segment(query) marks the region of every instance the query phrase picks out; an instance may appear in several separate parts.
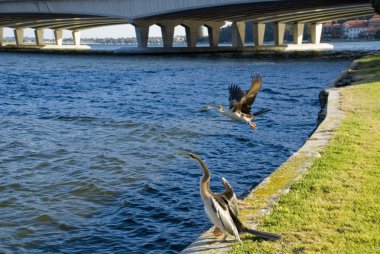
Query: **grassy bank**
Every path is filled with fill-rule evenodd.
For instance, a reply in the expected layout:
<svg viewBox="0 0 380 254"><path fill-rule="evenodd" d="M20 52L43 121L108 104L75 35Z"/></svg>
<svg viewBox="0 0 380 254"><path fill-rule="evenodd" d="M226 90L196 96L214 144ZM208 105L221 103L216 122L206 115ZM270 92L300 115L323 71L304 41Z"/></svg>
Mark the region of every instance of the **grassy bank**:
<svg viewBox="0 0 380 254"><path fill-rule="evenodd" d="M272 214L264 217L260 222L258 229L283 234L283 239L277 242L261 241L250 236L245 236L243 245L234 247L230 253L380 253L380 53L375 56L362 59L358 62L358 70L354 73L357 80L356 85L342 88L342 107L345 117L341 126L337 128L329 145L321 154L321 158L316 159L303 178L292 185L289 193L281 198L274 208Z"/></svg>

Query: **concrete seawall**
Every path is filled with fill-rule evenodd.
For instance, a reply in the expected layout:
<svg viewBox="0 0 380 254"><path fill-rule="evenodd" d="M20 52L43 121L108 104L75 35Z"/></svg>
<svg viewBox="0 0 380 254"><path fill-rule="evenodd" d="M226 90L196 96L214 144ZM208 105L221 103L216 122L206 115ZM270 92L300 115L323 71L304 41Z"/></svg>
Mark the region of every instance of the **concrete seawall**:
<svg viewBox="0 0 380 254"><path fill-rule="evenodd" d="M329 84L328 88L322 91L320 98L322 108L319 115L319 120L323 120L301 148L295 153L275 171L265 179L255 188L251 192L245 199L240 202L240 217L244 223L250 227L255 228L259 220L263 215L271 213L272 207L278 202L279 198L289 192L290 186L301 177L313 163L314 159L320 157L320 152L326 148L331 138L335 128L339 126L344 117L343 111L341 109L341 98L340 89L336 87L350 74L352 68L356 67L355 61L349 69L339 74L337 78ZM194 242L181 252L186 254L193 253L227 253L235 243L230 236L227 241L222 243L212 234L213 228L205 232Z"/></svg>
<svg viewBox="0 0 380 254"><path fill-rule="evenodd" d="M79 47L72 45L57 46L53 45L40 46L30 45L17 46L13 45L7 45L0 47L0 52L29 53L56 54L79 55L96 55L100 56L104 55L123 56L147 55L186 56L211 55L226 56L230 55L237 56L264 58L358 58L373 52L371 51L363 51L359 50L353 51L337 51L328 47L313 48L305 46L303 49L295 49L291 47L271 46L266 46L258 47L248 46L241 48L235 48L227 46L213 47L200 47L194 48L178 47L174 47L170 49L166 49L158 47L147 48L143 49L130 47L113 50L93 49L89 46L83 45Z"/></svg>

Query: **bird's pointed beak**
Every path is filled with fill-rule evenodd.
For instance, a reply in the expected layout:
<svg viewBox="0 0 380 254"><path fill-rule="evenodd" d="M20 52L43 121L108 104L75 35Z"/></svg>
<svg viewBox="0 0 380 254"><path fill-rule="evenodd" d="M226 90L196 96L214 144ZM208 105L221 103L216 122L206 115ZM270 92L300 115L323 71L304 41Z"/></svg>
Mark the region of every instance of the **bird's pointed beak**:
<svg viewBox="0 0 380 254"><path fill-rule="evenodd" d="M183 151L177 151L178 154L188 158L191 158L190 153Z"/></svg>
<svg viewBox="0 0 380 254"><path fill-rule="evenodd" d="M217 108L217 105L206 105L208 106L204 106L200 107L201 112L202 111L206 111L214 108Z"/></svg>

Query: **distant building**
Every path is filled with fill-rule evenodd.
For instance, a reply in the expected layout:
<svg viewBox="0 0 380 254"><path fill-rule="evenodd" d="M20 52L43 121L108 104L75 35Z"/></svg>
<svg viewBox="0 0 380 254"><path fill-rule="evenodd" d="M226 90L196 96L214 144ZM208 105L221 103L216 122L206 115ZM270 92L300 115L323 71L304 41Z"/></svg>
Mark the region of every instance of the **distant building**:
<svg viewBox="0 0 380 254"><path fill-rule="evenodd" d="M342 25L338 23L328 22L329 23L324 23L323 26L322 40L327 41L339 39L343 38L342 37Z"/></svg>
<svg viewBox="0 0 380 254"><path fill-rule="evenodd" d="M379 28L380 26L380 15L374 15L370 20L369 18L368 25L371 28Z"/></svg>
<svg viewBox="0 0 380 254"><path fill-rule="evenodd" d="M380 27L372 27L368 28L359 35L360 38L374 40L372 39L376 39L376 33L380 31Z"/></svg>
<svg viewBox="0 0 380 254"><path fill-rule="evenodd" d="M360 34L364 32L367 29L368 25L368 21L366 20L349 20L351 21L347 21L342 24L342 29L343 37L347 39L358 39Z"/></svg>

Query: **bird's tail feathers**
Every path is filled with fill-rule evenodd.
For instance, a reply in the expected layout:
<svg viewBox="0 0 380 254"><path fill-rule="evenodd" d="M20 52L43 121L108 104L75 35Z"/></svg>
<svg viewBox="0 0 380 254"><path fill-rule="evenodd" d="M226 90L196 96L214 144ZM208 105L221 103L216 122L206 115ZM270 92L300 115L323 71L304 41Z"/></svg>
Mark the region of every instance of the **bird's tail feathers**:
<svg viewBox="0 0 380 254"><path fill-rule="evenodd" d="M277 234L265 232L260 231L248 228L244 226L243 225L243 230L245 233L249 233L258 237L270 240L280 240L281 238L281 236Z"/></svg>
<svg viewBox="0 0 380 254"><path fill-rule="evenodd" d="M239 233L249 233L258 237L270 240L277 240L281 239L281 236L277 234L259 231L257 230L251 229L245 226L231 210L230 206L229 208L229 211L232 218L237 228Z"/></svg>
<svg viewBox="0 0 380 254"><path fill-rule="evenodd" d="M271 111L271 109L265 108L263 109L262 109L258 111L253 113L253 114L255 117L261 115L265 114Z"/></svg>

